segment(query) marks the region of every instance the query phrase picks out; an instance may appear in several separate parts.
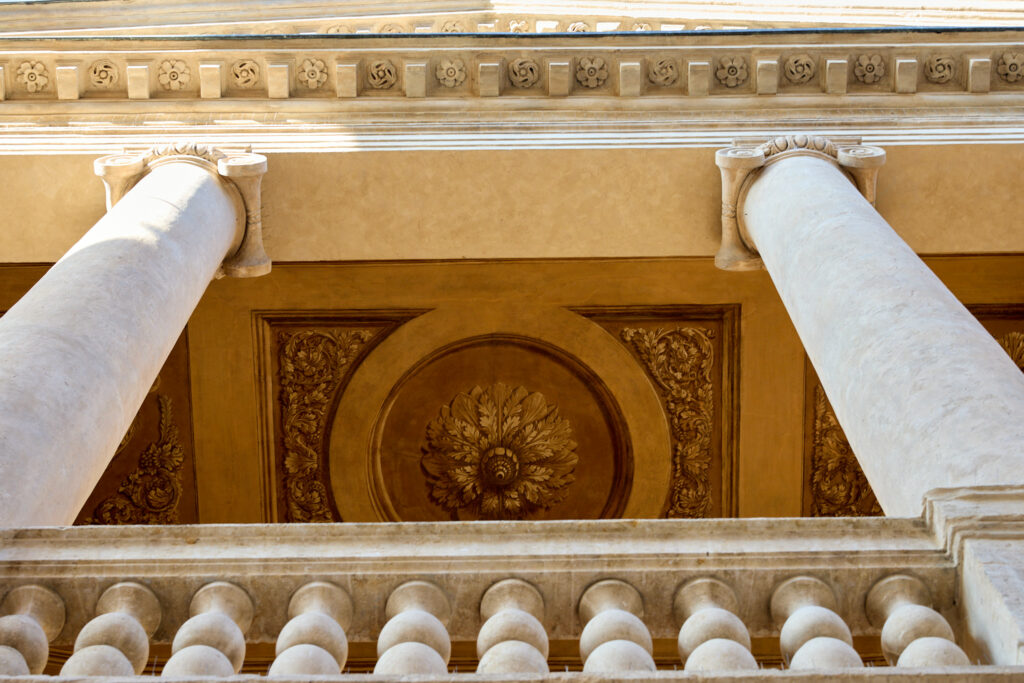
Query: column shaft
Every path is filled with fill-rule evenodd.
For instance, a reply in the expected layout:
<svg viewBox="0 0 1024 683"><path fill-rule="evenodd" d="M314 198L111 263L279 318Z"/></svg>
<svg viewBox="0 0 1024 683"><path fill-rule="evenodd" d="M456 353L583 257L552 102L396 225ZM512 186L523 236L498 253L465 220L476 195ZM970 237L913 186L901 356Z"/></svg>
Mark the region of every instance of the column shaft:
<svg viewBox="0 0 1024 683"><path fill-rule="evenodd" d="M246 213L236 191L210 171L190 162L157 165L130 191L0 319L0 482L0 526L70 525L103 472L198 301L224 259L240 243Z"/></svg>
<svg viewBox="0 0 1024 683"><path fill-rule="evenodd" d="M988 333L875 210L834 163L812 156L792 156L768 165L750 185L742 210L745 226L777 288L851 444L886 514L920 516L925 492L935 488L1024 483L1024 377Z"/></svg>

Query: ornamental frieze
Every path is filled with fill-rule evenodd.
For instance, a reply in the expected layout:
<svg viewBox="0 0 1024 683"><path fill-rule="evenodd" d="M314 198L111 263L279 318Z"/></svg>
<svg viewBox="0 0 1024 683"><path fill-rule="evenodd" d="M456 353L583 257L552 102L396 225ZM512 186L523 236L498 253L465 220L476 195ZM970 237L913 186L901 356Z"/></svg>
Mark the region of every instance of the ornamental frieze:
<svg viewBox="0 0 1024 683"><path fill-rule="evenodd" d="M0 100L77 99L130 100L195 99L345 99L368 97L444 98L570 96L665 97L679 98L766 95L802 97L813 93L841 97L858 93L896 96L917 93L1024 93L1024 45L1011 43L959 44L953 41L937 50L934 44L908 44L867 50L856 45L783 45L771 47L701 46L666 35L661 42L632 45L621 38L596 44L565 44L556 37L525 52L494 37L463 33L465 44L440 47L423 37L418 49L404 48L407 42L379 47L347 44L344 32L334 25L315 35L335 37L326 44L306 35L286 35L271 47L258 37L242 37L231 50L167 50L164 43L150 49L103 51L68 49L63 51L20 49L0 56ZM588 33L579 28L567 32Z"/></svg>

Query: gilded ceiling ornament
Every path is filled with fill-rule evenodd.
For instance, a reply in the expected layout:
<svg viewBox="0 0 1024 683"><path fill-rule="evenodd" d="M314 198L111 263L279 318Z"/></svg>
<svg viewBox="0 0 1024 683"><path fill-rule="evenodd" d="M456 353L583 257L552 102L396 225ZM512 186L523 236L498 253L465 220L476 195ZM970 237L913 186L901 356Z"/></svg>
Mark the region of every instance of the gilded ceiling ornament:
<svg viewBox="0 0 1024 683"><path fill-rule="evenodd" d="M743 57L736 57L734 58L724 57L719 60L719 65L715 73L717 80L723 85L730 88L736 87L747 81L748 73L746 62Z"/></svg>
<svg viewBox="0 0 1024 683"><path fill-rule="evenodd" d="M165 90L182 90L189 84L191 75L190 70L184 61L171 59L162 61L159 66L157 80L161 87Z"/></svg>
<svg viewBox="0 0 1024 683"><path fill-rule="evenodd" d="M298 81L308 89L313 90L317 89L326 82L328 77L325 62L319 59L305 59L301 64L299 68L297 77Z"/></svg>
<svg viewBox="0 0 1024 683"><path fill-rule="evenodd" d="M867 84L872 84L881 80L884 76L886 71L884 62L882 56L878 54L872 55L860 55L857 59L854 69L854 74L858 81Z"/></svg>
<svg viewBox="0 0 1024 683"><path fill-rule="evenodd" d="M242 88L250 88L254 87L258 84L260 75L259 65L254 60L248 59L244 59L235 62L232 66L231 73L236 85Z"/></svg>
<svg viewBox="0 0 1024 683"><path fill-rule="evenodd" d="M444 86L450 88L460 85L466 80L466 70L464 60L457 58L454 59L443 59L438 65L435 72L438 81Z"/></svg>
<svg viewBox="0 0 1024 683"><path fill-rule="evenodd" d="M524 33L529 32L529 20L519 20L513 19L509 21L509 32L516 33Z"/></svg>
<svg viewBox="0 0 1024 683"><path fill-rule="evenodd" d="M797 54L789 57L786 61L784 67L784 73L787 80L794 84L803 84L809 82L814 76L816 70L814 61L808 54Z"/></svg>
<svg viewBox="0 0 1024 683"><path fill-rule="evenodd" d="M1017 53L1005 52L1001 56L998 62L997 68L997 72L1006 82L1013 83L1024 77L1024 53Z"/></svg>
<svg viewBox="0 0 1024 683"><path fill-rule="evenodd" d="M1013 331L1005 334L998 338L998 342L1020 369L1024 372L1024 333Z"/></svg>
<svg viewBox="0 0 1024 683"><path fill-rule="evenodd" d="M367 82L371 88L378 89L388 89L394 86L397 81L397 72L393 63L390 60L382 59L370 61L367 67Z"/></svg>
<svg viewBox="0 0 1024 683"><path fill-rule="evenodd" d="M520 88L526 88L531 87L538 82L540 75L540 69L538 64L533 60L525 58L520 58L510 61L508 68L508 73L511 84L515 87Z"/></svg>
<svg viewBox="0 0 1024 683"><path fill-rule="evenodd" d="M672 479L668 505L664 516L672 518L696 518L710 516L712 504L710 469L712 460L714 413L714 386L712 375L715 361L714 330L696 327L680 327L675 329L651 328L625 328L620 333L621 338L639 359L663 401L670 425L672 440Z"/></svg>
<svg viewBox="0 0 1024 683"><path fill-rule="evenodd" d="M454 20L448 20L443 23L440 29L442 33L464 33L465 31L464 25L460 21Z"/></svg>
<svg viewBox="0 0 1024 683"><path fill-rule="evenodd" d="M591 32L591 27L586 22L580 21L570 23L566 30L569 32Z"/></svg>
<svg viewBox="0 0 1024 683"><path fill-rule="evenodd" d="M432 501L454 514L461 509L483 519L523 519L537 510L549 508L563 500L567 488L575 479L574 472L578 459L569 421L559 416L557 405L549 404L542 394L498 383L485 388L475 387L468 393L460 393L440 409L440 415L428 423L421 461Z"/></svg>
<svg viewBox="0 0 1024 683"><path fill-rule="evenodd" d="M100 59L91 64L88 71L89 81L93 87L102 88L112 88L119 82L119 73L117 68L111 60L107 59Z"/></svg>
<svg viewBox="0 0 1024 683"><path fill-rule="evenodd" d="M104 500L96 507L91 517L86 520L86 524L174 524L178 522L178 507L182 491L181 471L184 460L184 454L178 427L174 424L171 399L163 395L157 395L160 416L158 441L148 445L139 458L138 466L123 479L117 492Z"/></svg>
<svg viewBox="0 0 1024 683"><path fill-rule="evenodd" d="M22 62L17 69L16 80L23 85L26 90L31 93L38 92L45 90L49 81L49 77L47 69L45 65L38 61L31 60Z"/></svg>
<svg viewBox="0 0 1024 683"><path fill-rule="evenodd" d="M679 75L679 70L675 60L664 58L653 61L649 64L648 75L648 79L653 85L662 86L671 86L677 82Z"/></svg>
<svg viewBox="0 0 1024 683"><path fill-rule="evenodd" d="M924 73L927 80L932 83L940 84L949 82L953 77L955 70L955 64L953 58L948 56L932 56L925 62L924 69Z"/></svg>
<svg viewBox="0 0 1024 683"><path fill-rule="evenodd" d="M278 335L279 395L283 440L283 485L286 522L329 522L335 520L330 508L327 488L321 478L322 461L326 456L325 435L329 410L333 398L355 359L374 335L369 329L333 330L306 329L282 331Z"/></svg>
<svg viewBox="0 0 1024 683"><path fill-rule="evenodd" d="M576 72L576 78L578 83L583 86L589 88L595 88L604 84L608 76L608 71L606 63L604 59L600 57L584 57L579 60Z"/></svg>
<svg viewBox="0 0 1024 683"><path fill-rule="evenodd" d="M819 383L815 387L815 401L810 476L811 516L875 516L883 513L839 423L822 387Z"/></svg>

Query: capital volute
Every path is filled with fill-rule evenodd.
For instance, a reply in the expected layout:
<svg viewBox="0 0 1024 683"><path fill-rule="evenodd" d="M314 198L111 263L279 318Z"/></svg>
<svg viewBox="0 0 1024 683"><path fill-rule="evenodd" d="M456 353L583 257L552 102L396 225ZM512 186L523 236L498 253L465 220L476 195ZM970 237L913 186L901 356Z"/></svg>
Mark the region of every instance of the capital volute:
<svg viewBox="0 0 1024 683"><path fill-rule="evenodd" d="M118 203L142 178L155 168L172 163L189 163L203 168L223 180L238 192L244 212L244 231L237 249L225 259L221 269L224 275L236 277L255 277L268 273L272 266L264 248L262 238L261 195L261 180L267 169L267 160L265 156L245 151L226 151L212 146L191 142L180 142L165 145L155 146L143 151L104 156L94 161L94 170L104 183L106 190L106 204L108 210Z"/></svg>
<svg viewBox="0 0 1024 683"><path fill-rule="evenodd" d="M764 168L794 156L813 156L833 163L848 176L868 202L874 205L878 170L885 162L885 151L880 148L860 145L858 139L836 139L812 135L788 135L774 137L760 143L752 142L716 150L716 164L720 169L722 180L722 240L714 262L722 270L741 271L757 270L763 267L755 246L745 233L742 217L742 203L747 190Z"/></svg>

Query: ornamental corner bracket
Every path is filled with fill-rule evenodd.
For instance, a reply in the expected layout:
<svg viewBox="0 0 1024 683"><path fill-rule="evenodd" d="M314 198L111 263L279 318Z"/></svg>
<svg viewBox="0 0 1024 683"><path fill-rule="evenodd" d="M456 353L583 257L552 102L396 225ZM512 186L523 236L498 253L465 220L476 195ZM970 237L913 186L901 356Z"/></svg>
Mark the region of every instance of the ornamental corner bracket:
<svg viewBox="0 0 1024 683"><path fill-rule="evenodd" d="M271 272L271 262L263 247L261 207L261 180L267 169L267 160L265 156L247 151L223 151L215 147L191 142L183 142L151 147L143 151L104 156L94 161L94 170L106 186L106 205L108 210L124 197L149 171L163 164L174 162L192 163L201 166L222 179L237 190L244 212L244 229L238 248L224 260L218 277L227 276L240 278L257 277Z"/></svg>
<svg viewBox="0 0 1024 683"><path fill-rule="evenodd" d="M811 135L785 135L765 140L735 141L732 147L716 150L716 163L720 169L722 180L722 235L720 247L715 257L716 268L729 271L748 271L761 269L763 265L757 250L747 235L743 223L742 203L748 189L763 168L788 157L800 155L821 157L837 165L850 179L869 203L874 207L878 171L885 161L885 152L882 148L860 145L860 138L829 138Z"/></svg>

